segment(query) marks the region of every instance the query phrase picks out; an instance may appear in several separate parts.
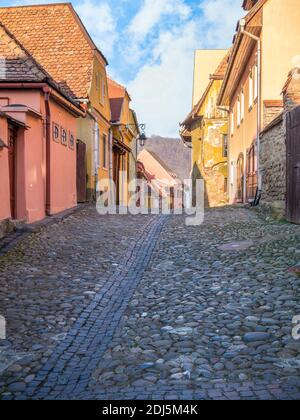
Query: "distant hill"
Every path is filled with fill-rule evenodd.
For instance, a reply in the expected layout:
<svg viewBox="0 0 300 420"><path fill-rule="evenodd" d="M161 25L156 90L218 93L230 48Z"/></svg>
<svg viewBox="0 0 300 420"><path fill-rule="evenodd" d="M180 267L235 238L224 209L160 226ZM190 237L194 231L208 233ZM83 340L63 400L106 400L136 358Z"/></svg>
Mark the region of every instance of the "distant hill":
<svg viewBox="0 0 300 420"><path fill-rule="evenodd" d="M183 143L179 138L168 138L157 136L153 136L148 139L146 143L145 148L151 152L155 153L161 160L165 162L167 166L171 169L178 175L181 180L187 179L190 177L191 165L191 149L186 148Z"/></svg>

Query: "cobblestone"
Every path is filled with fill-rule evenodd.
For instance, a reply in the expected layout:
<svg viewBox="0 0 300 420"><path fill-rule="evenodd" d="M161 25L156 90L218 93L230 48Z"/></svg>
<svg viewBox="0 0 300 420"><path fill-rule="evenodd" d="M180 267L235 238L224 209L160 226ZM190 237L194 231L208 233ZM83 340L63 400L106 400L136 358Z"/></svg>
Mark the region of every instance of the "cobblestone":
<svg viewBox="0 0 300 420"><path fill-rule="evenodd" d="M292 338L292 318L300 314L299 279L294 269L299 266L300 227L283 223L266 223L250 210L229 208L208 211L204 225L197 227L186 227L183 217L141 216L98 216L94 209L88 208L59 223L27 236L12 250L0 258L0 291L1 313L8 321L8 339L0 343L0 394L2 399L207 399L223 400L248 399L300 399L299 360L300 343Z"/></svg>

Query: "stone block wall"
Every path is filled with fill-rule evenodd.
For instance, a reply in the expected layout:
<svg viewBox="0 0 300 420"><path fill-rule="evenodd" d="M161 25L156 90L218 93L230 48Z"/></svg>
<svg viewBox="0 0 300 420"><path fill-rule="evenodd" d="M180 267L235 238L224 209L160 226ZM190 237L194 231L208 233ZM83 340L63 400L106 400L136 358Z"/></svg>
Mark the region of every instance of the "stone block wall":
<svg viewBox="0 0 300 420"><path fill-rule="evenodd" d="M261 203L271 208L273 212L278 213L278 217L283 217L285 213L286 193L286 138L285 117L282 113L263 133L261 137L261 159L262 183L263 186Z"/></svg>

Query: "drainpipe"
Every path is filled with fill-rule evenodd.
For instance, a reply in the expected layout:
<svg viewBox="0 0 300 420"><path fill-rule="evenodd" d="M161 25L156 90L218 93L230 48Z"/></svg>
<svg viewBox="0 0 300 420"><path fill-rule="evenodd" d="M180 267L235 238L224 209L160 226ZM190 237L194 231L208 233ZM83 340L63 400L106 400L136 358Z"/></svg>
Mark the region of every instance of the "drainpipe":
<svg viewBox="0 0 300 420"><path fill-rule="evenodd" d="M258 78L258 93L257 98L258 96L257 111L257 166L258 188L258 194L256 198L257 200L261 194L262 190L261 168L260 163L260 142L261 120L261 80L262 76L261 65L261 42L260 38L250 33L245 30L246 23L245 19L241 19L240 22L241 30L241 34L247 36L256 41L257 45L257 56Z"/></svg>
<svg viewBox="0 0 300 420"><path fill-rule="evenodd" d="M46 160L46 215L51 216L51 122L50 101L49 103L50 97L50 89L47 87L43 87L45 106L46 118L45 122L46 126Z"/></svg>

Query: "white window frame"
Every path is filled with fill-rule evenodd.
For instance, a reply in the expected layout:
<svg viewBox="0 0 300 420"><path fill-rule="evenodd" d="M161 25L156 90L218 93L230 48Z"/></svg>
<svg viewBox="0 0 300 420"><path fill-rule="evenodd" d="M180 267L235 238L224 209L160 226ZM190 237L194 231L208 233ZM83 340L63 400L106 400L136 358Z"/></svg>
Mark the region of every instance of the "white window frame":
<svg viewBox="0 0 300 420"><path fill-rule="evenodd" d="M235 119L234 110L232 110L231 113L231 135L235 134L234 133L234 130L235 126L234 128Z"/></svg>
<svg viewBox="0 0 300 420"><path fill-rule="evenodd" d="M241 124L241 100L239 95L237 102L237 126L239 127Z"/></svg>
<svg viewBox="0 0 300 420"><path fill-rule="evenodd" d="M241 123L244 120L245 116L245 98L244 91L242 91L240 96L241 112Z"/></svg>
<svg viewBox="0 0 300 420"><path fill-rule="evenodd" d="M249 75L249 109L252 108L254 100L253 95L253 72L252 69Z"/></svg>
<svg viewBox="0 0 300 420"><path fill-rule="evenodd" d="M102 141L103 159L103 169L108 169L108 136L104 133L103 133L102 137Z"/></svg>
<svg viewBox="0 0 300 420"><path fill-rule="evenodd" d="M253 72L254 76L254 92L253 96L255 102L256 101L258 97L258 66L256 65L255 64Z"/></svg>
<svg viewBox="0 0 300 420"><path fill-rule="evenodd" d="M97 123L95 123L94 134L94 158L95 170L95 174L97 174L100 167L100 131L99 127Z"/></svg>

